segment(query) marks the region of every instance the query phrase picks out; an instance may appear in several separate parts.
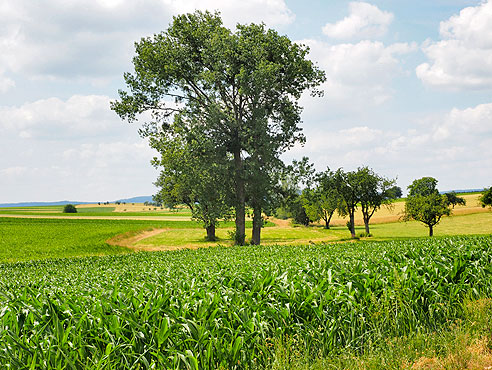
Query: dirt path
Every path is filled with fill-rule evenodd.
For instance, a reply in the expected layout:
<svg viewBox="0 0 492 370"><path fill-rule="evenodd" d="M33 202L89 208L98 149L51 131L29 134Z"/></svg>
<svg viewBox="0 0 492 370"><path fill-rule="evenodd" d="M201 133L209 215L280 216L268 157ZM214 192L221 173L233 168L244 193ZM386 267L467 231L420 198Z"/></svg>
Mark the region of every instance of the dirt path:
<svg viewBox="0 0 492 370"><path fill-rule="evenodd" d="M146 239L159 234L166 231L171 229L164 229L158 228L139 232L130 232L118 235L106 241L110 245L115 246L126 247L135 250L139 251L148 250L164 250L162 249L152 249L147 246L136 246L135 244L142 240Z"/></svg>
<svg viewBox="0 0 492 370"><path fill-rule="evenodd" d="M291 221L289 220L285 220L273 218L270 218L267 220L273 223L277 226L279 227L283 227L283 228L291 226Z"/></svg>

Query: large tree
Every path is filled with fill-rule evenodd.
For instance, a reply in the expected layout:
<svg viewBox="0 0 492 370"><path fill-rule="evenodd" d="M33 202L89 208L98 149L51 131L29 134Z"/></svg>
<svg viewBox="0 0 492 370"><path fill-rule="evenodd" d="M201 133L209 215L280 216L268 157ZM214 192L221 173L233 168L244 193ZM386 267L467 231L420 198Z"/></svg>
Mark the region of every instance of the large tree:
<svg viewBox="0 0 492 370"><path fill-rule="evenodd" d="M405 212L404 219L408 220L412 219L424 223L429 229L429 236L433 236L433 232L434 226L438 224L444 215L450 215L451 211L449 207L450 204L446 196L440 194L437 188L437 180L431 177L422 177L424 178L414 180L412 184L408 186L409 193L408 194L405 205Z"/></svg>
<svg viewBox="0 0 492 370"><path fill-rule="evenodd" d="M224 27L218 14L198 12L177 16L166 31L136 43L136 55L133 60L134 72L125 74L125 80L129 91L119 91L120 99L112 104L112 108L123 118L134 122L142 112L150 112L152 117L145 125L167 130L166 120L175 113L182 113L183 121L203 125L202 133L219 148L224 148L226 154L222 160L231 162L234 191L234 202L236 225L236 244L243 244L245 237L245 208L247 196L248 181L255 181L260 178L268 180L280 162L280 155L296 143L305 140L299 127L301 108L297 102L305 89L312 89L313 93L319 93L315 89L324 79L324 73L306 58L309 48L294 43L263 25L237 25L235 32ZM251 200L255 215L261 215L264 206L262 197L253 193ZM259 243L261 223L256 222L256 228L253 232L253 243ZM271 184L261 185L266 192L276 180L272 179Z"/></svg>
<svg viewBox="0 0 492 370"><path fill-rule="evenodd" d="M384 205L390 207L392 203L397 197L399 188L395 187L396 179L391 180L377 174L371 169L367 167L360 167L355 174L358 181L359 195L359 199L365 227L366 234L370 234L369 224L370 220L374 213Z"/></svg>

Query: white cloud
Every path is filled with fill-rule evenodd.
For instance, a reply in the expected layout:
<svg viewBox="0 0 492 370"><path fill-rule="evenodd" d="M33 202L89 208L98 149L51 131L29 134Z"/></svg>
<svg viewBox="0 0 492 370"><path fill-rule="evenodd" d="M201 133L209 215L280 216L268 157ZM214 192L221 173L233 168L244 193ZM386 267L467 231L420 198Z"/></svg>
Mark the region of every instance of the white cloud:
<svg viewBox="0 0 492 370"><path fill-rule="evenodd" d="M0 176L2 176L2 178L7 178L18 177L23 175L26 173L27 169L26 167L18 166L13 166L15 167L10 167L2 169L0 169Z"/></svg>
<svg viewBox="0 0 492 370"><path fill-rule="evenodd" d="M15 87L15 81L10 78L4 76L0 68L0 94L6 93L8 91L12 88Z"/></svg>
<svg viewBox="0 0 492 370"><path fill-rule="evenodd" d="M417 76L425 83L429 85L455 89L490 89L492 85L492 0L490 0L475 7L469 7L462 10L459 15L455 15L440 24L440 34L443 40L436 42L427 41L423 46L423 50L430 61L419 65L416 70Z"/></svg>
<svg viewBox="0 0 492 370"><path fill-rule="evenodd" d="M24 104L19 107L0 107L0 131L20 138L56 140L62 138L66 140L76 140L89 137L97 137L101 138L115 132L117 137L119 131L123 131L123 125L118 117L110 108L110 99L106 96L89 95L87 96L75 95L64 101L57 98L50 98Z"/></svg>
<svg viewBox="0 0 492 370"><path fill-rule="evenodd" d="M0 158L0 169L1 187L0 202L36 200L112 200L128 196L152 194L156 191L152 184L158 175L149 162L156 153L149 146L146 140L140 139L135 126L122 122L109 106L110 99L106 96L88 95L75 95L65 100L53 98L39 100L16 107L0 107L0 147L2 151Z"/></svg>
<svg viewBox="0 0 492 370"><path fill-rule="evenodd" d="M356 108L359 106L363 109L369 105L379 105L391 98L393 92L390 86L392 78L403 72L401 66L401 56L411 52L417 47L413 44L399 43L385 46L382 42L365 40L357 43L346 43L333 45L313 40L303 40L299 42L310 46L310 57L325 71L327 80L322 87L325 94L323 99L305 98L303 104L312 109L312 105L332 105ZM318 113L316 108L312 111Z"/></svg>
<svg viewBox="0 0 492 370"><path fill-rule="evenodd" d="M425 176L432 176L438 179L442 190L458 188L492 186L492 112L492 102L465 109L453 109L444 115L428 117L416 123L417 129L388 132L366 126L356 126L338 131L314 130L306 132L307 142L304 148L295 148L294 155L308 155L315 163L328 165L332 168L343 167L347 169L353 169L359 166L368 165L388 176L398 176L402 187L406 187L413 179Z"/></svg>
<svg viewBox="0 0 492 370"><path fill-rule="evenodd" d="M174 14L193 11L199 9L220 10L226 25L233 26L238 22L265 22L271 26L290 24L295 17L282 0L246 0L239 2L211 0L203 1L152 0L138 1L125 1L107 0L85 1L80 0L70 1L56 0L41 2L26 0L4 0L0 6L0 68L27 77L87 80L94 84L106 83L111 77L120 76L130 63L134 48L133 43L141 38L164 30ZM0 72L0 90L12 85L10 81L2 81Z"/></svg>
<svg viewBox="0 0 492 370"><path fill-rule="evenodd" d="M323 33L331 38L345 40L356 38L361 39L372 38L382 36L385 34L394 17L392 13L380 10L377 6L364 2L349 2L349 16L335 23L328 23L322 28Z"/></svg>
<svg viewBox="0 0 492 370"><path fill-rule="evenodd" d="M173 13L177 14L181 13L192 12L196 9L212 11L219 10L226 26L233 29L237 23L264 22L268 27L282 26L290 24L295 20L295 16L292 11L288 8L284 0L244 0L240 1L220 0L190 0L186 1L178 0L164 0L165 3L169 5Z"/></svg>

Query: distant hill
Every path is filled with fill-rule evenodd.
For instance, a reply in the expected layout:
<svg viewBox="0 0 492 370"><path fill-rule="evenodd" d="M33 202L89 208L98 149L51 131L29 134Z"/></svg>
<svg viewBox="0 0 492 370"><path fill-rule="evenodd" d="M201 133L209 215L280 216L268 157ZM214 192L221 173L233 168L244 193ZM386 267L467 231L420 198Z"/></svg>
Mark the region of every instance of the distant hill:
<svg viewBox="0 0 492 370"><path fill-rule="evenodd" d="M131 198L125 199L116 200L119 202L134 203L138 203L153 202L153 200L152 196L139 196Z"/></svg>
<svg viewBox="0 0 492 370"><path fill-rule="evenodd" d="M485 189L481 188L483 189L467 189L451 190L439 192L443 194L446 193L454 192L459 194L460 193L474 193L481 192Z"/></svg>
<svg viewBox="0 0 492 370"><path fill-rule="evenodd" d="M28 202L12 203L8 203L0 204L0 208L15 207L29 207L50 206L54 206L70 204L75 204L73 205L82 204L91 204L98 203L98 201L91 202L71 201L55 201L53 202ZM111 203L119 202L134 203L138 203L151 202L153 201L152 196L139 196L135 197L126 199L121 199L110 202Z"/></svg>

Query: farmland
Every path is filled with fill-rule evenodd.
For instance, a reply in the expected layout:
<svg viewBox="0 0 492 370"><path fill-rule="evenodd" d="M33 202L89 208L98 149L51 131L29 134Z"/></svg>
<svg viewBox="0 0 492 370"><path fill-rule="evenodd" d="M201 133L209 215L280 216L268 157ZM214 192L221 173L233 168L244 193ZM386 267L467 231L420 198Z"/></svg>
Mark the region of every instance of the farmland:
<svg viewBox="0 0 492 370"><path fill-rule="evenodd" d="M23 368L223 368L269 367L280 345L286 341L305 354L312 356L330 356L343 349L358 352L366 346L393 338L434 331L463 315L463 300L490 297L492 290L492 238L484 236L444 238L329 245L220 247L159 253L134 253L125 255L0 264L0 280L2 308L0 315L0 363L2 367Z"/></svg>
<svg viewBox="0 0 492 370"><path fill-rule="evenodd" d="M222 369L361 368L399 368L412 368L424 355L434 357L448 354L442 338L459 338L468 344L489 332L476 329L479 321L486 331L492 315L492 215L490 211L445 217L436 229L436 237L428 239L426 227L416 222L376 223L370 227L374 237L346 243L350 235L346 227L336 226L328 231L319 226L295 227L286 222L269 223L262 231L264 246L232 247L233 222L223 222L217 230L218 242L205 242L203 228L182 209L176 218L170 211L149 220L145 209L133 212L142 216L119 217L116 207L97 208L89 205L75 217L62 217L60 209L23 209L0 220L0 368L27 368L124 369L143 368ZM461 323L475 335L464 341ZM369 361L367 356L384 351Z"/></svg>

